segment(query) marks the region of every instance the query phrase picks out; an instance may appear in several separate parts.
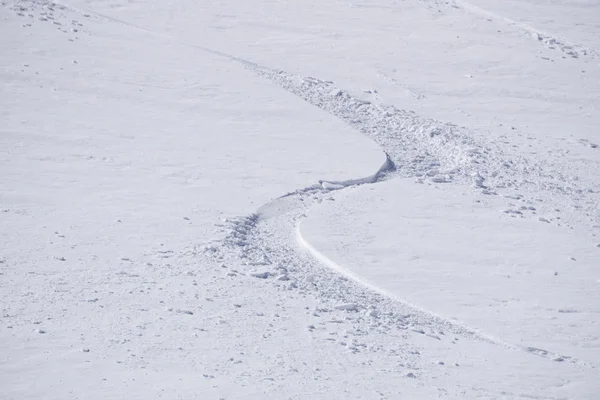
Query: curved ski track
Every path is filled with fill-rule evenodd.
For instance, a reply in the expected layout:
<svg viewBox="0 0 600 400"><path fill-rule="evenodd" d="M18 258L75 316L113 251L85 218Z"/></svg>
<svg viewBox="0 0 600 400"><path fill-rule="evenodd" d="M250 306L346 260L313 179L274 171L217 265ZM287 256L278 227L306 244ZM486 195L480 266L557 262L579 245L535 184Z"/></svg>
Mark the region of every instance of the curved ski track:
<svg viewBox="0 0 600 400"><path fill-rule="evenodd" d="M289 193L262 206L255 214L226 221L227 227L224 237L203 247L203 253L216 262L241 261L248 269L245 274L280 284L288 290L296 289L314 293L333 304L342 304L342 309L365 312L365 317L355 321L357 332L374 323L381 329L395 328L413 331L438 340L445 340L445 332L472 339L479 340L559 361L566 361L580 368L596 367L585 362L538 348L513 345L410 304L366 282L325 257L300 237L300 244L311 253L311 258L299 251L297 231L299 223L312 204L332 199L330 191L397 177L414 177L418 182L468 184L483 195L496 195L504 191L506 197L526 203L532 201L519 193L515 199L514 192L527 193L528 188L548 193L551 199L559 198L591 216L592 227L600 225L600 208L591 196L600 191L577 186L581 181L572 179L573 171L563 171L562 165L537 162L504 151L499 143L482 143L475 139L473 133L464 128L418 116L413 112L364 100L335 86L333 82L293 75L284 71L272 69L214 49L180 41L174 37L91 11L85 11L61 4L69 10L133 28L158 38L166 39L223 57L236 63L344 121L379 144L388 158L379 170L369 177L335 182L323 180L318 184ZM547 204L546 209L552 209L555 204Z"/></svg>

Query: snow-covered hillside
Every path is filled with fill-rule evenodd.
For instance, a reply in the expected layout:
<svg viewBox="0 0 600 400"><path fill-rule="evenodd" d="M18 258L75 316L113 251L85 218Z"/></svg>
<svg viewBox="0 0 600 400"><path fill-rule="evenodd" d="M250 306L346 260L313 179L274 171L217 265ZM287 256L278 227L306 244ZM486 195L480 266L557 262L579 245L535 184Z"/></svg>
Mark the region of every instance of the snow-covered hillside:
<svg viewBox="0 0 600 400"><path fill-rule="evenodd" d="M600 395L600 5L593 1L389 0L281 1L1 0L0 19L0 399L598 399Z"/></svg>

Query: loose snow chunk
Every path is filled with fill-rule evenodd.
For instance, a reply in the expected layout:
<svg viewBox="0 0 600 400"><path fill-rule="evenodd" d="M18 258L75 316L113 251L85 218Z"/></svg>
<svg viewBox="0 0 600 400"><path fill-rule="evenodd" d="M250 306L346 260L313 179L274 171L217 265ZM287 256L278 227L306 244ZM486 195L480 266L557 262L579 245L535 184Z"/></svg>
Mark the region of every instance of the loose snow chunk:
<svg viewBox="0 0 600 400"><path fill-rule="evenodd" d="M321 82L320 80L312 77L304 77L303 80L308 83L315 84L317 84Z"/></svg>
<svg viewBox="0 0 600 400"><path fill-rule="evenodd" d="M322 181L321 184L322 188L326 190L338 190L344 188L345 186L341 184L332 183L330 182Z"/></svg>
<svg viewBox="0 0 600 400"><path fill-rule="evenodd" d="M340 310L344 310L348 311L355 310L357 309L357 305L353 303L342 303L344 304L339 304L334 307L335 309Z"/></svg>
<svg viewBox="0 0 600 400"><path fill-rule="evenodd" d="M270 275L270 273L268 272L252 272L254 273L250 273L250 276L257 278L264 279L268 278Z"/></svg>
<svg viewBox="0 0 600 400"><path fill-rule="evenodd" d="M365 312L365 316L376 317L379 315L378 311L374 309L370 309Z"/></svg>

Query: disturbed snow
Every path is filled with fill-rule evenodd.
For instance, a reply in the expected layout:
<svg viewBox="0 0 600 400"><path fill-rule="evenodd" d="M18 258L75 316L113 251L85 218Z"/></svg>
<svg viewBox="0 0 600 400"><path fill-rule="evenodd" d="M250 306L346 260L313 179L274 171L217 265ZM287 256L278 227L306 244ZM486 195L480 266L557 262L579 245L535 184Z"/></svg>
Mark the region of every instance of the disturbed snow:
<svg viewBox="0 0 600 400"><path fill-rule="evenodd" d="M3 357L0 371L6 398L303 398L596 398L598 388L597 248L594 240L600 229L598 136L592 129L598 121L597 46L593 35L573 35L587 44L574 44L505 9L479 2L381 2L374 4L271 4L260 8L234 1L217 4L113 4L83 1L61 4L42 1L3 2L4 44L7 85L2 94L9 111L3 132L4 226L2 233ZM397 59L381 50L399 9L407 12L405 29L425 32L432 26L447 36L459 31L471 45L500 32L490 48L519 54L504 68L477 71L483 76L494 71L515 85L507 92L501 83L455 83L457 65L445 65L445 52L425 52L426 66L445 78L429 86L417 60L402 60L416 80L409 82L386 63ZM564 119L582 132L571 137L554 128L541 137L539 131L551 124L535 116L547 113L558 121L577 104L580 112ZM558 93L573 94L573 106L549 93L542 93L543 105L535 97L547 82L533 68L544 68ZM331 37L319 30L326 20L348 47L328 48ZM505 116L490 118L500 108L485 103L491 97L505 101ZM316 31L321 45L306 49L304 39ZM208 29L226 32L219 43L209 41ZM339 57L354 60L359 69L330 62ZM412 257L422 258L423 270L409 272ZM274 46L274 34L284 27L283 46ZM477 61L469 61L470 45L464 45L466 65L476 70ZM307 15L305 27L292 27L297 15ZM489 50L477 55L494 66L494 55ZM415 42L440 39L430 31ZM457 103L464 117L450 117ZM490 316L488 302L501 302ZM163 6L177 18L162 18ZM359 55L371 48L372 61ZM525 103L533 113L513 107ZM378 81L382 89L364 87Z"/></svg>

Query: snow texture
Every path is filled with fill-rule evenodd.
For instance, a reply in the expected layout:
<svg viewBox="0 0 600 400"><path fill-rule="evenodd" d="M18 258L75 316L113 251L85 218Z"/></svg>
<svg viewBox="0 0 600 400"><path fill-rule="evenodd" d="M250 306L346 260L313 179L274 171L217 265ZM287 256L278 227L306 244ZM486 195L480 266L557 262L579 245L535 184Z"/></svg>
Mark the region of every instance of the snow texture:
<svg viewBox="0 0 600 400"><path fill-rule="evenodd" d="M421 0L242 2L60 0L2 0L0 10L1 60L0 189L0 399L128 398L289 399L596 399L600 390L599 296L600 224L600 64L600 7L592 2Z"/></svg>

